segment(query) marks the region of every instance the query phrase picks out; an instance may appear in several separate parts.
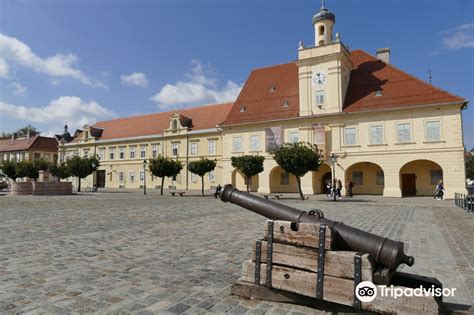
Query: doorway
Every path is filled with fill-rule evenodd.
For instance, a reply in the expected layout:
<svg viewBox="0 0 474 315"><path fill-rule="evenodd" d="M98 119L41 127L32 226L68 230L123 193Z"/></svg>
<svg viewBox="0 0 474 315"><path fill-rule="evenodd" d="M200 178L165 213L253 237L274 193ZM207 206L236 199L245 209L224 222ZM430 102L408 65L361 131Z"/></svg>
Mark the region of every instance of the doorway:
<svg viewBox="0 0 474 315"><path fill-rule="evenodd" d="M106 175L105 170L98 170L97 173L97 187L100 188L105 188L105 179Z"/></svg>
<svg viewBox="0 0 474 315"><path fill-rule="evenodd" d="M414 174L402 174L402 196L416 196L416 175Z"/></svg>

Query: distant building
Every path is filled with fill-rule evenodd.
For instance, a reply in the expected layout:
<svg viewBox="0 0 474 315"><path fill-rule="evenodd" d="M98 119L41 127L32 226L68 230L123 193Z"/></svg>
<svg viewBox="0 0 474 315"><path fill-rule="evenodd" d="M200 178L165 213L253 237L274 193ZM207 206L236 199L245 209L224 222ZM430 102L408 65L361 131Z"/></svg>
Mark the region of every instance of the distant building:
<svg viewBox="0 0 474 315"><path fill-rule="evenodd" d="M28 133L28 135L21 137L17 137L15 134L9 139L0 140L0 161L11 160L17 161L30 160L43 159L49 162L57 161L58 157L58 141L54 138L40 136L39 134L32 134Z"/></svg>

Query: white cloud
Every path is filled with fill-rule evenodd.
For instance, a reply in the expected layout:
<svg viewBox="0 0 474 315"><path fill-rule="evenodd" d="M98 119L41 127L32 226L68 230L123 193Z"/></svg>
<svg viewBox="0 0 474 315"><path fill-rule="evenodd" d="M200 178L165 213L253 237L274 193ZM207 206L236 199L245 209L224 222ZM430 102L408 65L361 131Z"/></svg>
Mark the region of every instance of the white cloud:
<svg viewBox="0 0 474 315"><path fill-rule="evenodd" d="M8 78L9 72L9 67L7 62L2 58L0 58L0 77L5 79Z"/></svg>
<svg viewBox="0 0 474 315"><path fill-rule="evenodd" d="M454 28L447 30L443 31L440 33L443 37L442 40L444 48L452 50L460 49L465 48L474 48L474 23L465 23Z"/></svg>
<svg viewBox="0 0 474 315"><path fill-rule="evenodd" d="M116 117L115 113L111 111L94 101L82 101L79 97L71 96L63 96L51 101L48 105L41 107L25 106L9 104L0 101L0 116L4 116L29 123L41 130L43 127L50 128L51 131L55 130L56 133L61 133L63 124L67 121L72 130L79 128L86 124L93 124L99 119L108 119Z"/></svg>
<svg viewBox="0 0 474 315"><path fill-rule="evenodd" d="M69 77L78 80L86 85L102 87L106 88L106 86L101 82L85 75L82 71L75 67L78 61L78 57L72 53L62 54L59 53L53 56L42 58L35 54L31 49L31 48L21 41L15 38L0 34L0 75L9 73L5 71L5 64L8 71L8 66L7 61L12 62L31 69L37 72L46 74L55 77Z"/></svg>
<svg viewBox="0 0 474 315"><path fill-rule="evenodd" d="M11 82L9 86L13 91L13 94L18 95L25 95L27 91L27 88L24 86L16 82Z"/></svg>
<svg viewBox="0 0 474 315"><path fill-rule="evenodd" d="M209 103L221 103L235 100L240 92L242 86L230 80L223 86L219 87L215 76L210 66L204 66L200 61L192 60L193 68L191 72L185 75L185 79L174 84L167 84L157 93L151 98L161 109L167 109L171 107L181 107Z"/></svg>
<svg viewBox="0 0 474 315"><path fill-rule="evenodd" d="M121 83L125 85L133 85L145 88L148 86L148 81L146 75L142 73L139 72L135 72L129 75L121 75Z"/></svg>

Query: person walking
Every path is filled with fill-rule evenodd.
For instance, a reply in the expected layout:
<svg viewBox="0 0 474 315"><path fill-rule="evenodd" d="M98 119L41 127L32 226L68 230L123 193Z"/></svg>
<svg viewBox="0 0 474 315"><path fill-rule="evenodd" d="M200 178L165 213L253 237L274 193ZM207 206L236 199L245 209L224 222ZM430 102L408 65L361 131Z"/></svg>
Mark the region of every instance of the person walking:
<svg viewBox="0 0 474 315"><path fill-rule="evenodd" d="M326 183L326 195L329 196L331 195L332 186L331 185L331 180L327 180Z"/></svg>
<svg viewBox="0 0 474 315"><path fill-rule="evenodd" d="M351 197L353 197L353 190L352 190L354 186L353 182L349 179L348 180L347 185L348 191L348 195Z"/></svg>
<svg viewBox="0 0 474 315"><path fill-rule="evenodd" d="M222 188L220 184L218 184L217 188L216 186L216 191L215 191L214 196L215 198L219 198L217 197L221 195L220 194Z"/></svg>
<svg viewBox="0 0 474 315"><path fill-rule="evenodd" d="M445 190L443 185L443 181L441 180L440 179L435 189L435 192L434 199L441 200L443 200L444 192Z"/></svg>
<svg viewBox="0 0 474 315"><path fill-rule="evenodd" d="M341 193L342 189L342 184L341 180L339 180L337 181L336 192L336 198L338 195L339 199L342 199Z"/></svg>

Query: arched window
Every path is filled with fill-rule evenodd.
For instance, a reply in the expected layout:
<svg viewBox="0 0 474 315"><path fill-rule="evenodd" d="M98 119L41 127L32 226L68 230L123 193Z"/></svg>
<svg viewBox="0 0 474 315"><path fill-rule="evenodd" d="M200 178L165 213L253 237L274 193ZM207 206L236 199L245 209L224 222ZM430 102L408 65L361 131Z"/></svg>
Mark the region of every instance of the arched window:
<svg viewBox="0 0 474 315"><path fill-rule="evenodd" d="M177 120L173 120L172 125L172 129L178 129L178 125Z"/></svg>
<svg viewBox="0 0 474 315"><path fill-rule="evenodd" d="M325 29L323 25L322 24L319 28L319 35L324 35Z"/></svg>

